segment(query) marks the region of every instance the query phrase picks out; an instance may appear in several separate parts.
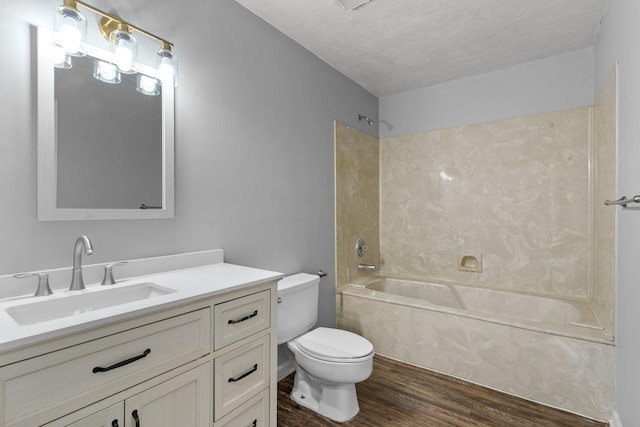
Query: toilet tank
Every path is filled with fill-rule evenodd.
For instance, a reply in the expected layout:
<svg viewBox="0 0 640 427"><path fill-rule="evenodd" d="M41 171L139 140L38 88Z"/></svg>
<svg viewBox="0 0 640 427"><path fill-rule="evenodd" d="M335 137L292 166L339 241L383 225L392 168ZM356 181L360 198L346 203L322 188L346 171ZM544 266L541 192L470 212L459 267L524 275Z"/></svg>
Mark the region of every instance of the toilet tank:
<svg viewBox="0 0 640 427"><path fill-rule="evenodd" d="M298 273L284 278L278 282L277 289L277 320L278 344L284 343L308 331L316 324L318 309L319 276L305 273Z"/></svg>

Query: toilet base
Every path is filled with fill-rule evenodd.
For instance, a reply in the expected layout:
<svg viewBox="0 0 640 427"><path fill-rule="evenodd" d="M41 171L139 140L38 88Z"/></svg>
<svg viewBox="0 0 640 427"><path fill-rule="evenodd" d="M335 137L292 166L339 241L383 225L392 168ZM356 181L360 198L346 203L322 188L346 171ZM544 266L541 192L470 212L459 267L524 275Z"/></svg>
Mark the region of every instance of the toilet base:
<svg viewBox="0 0 640 427"><path fill-rule="evenodd" d="M293 389L291 393L291 397L296 403L313 411L327 418L337 422L346 422L354 418L359 412L359 406L356 391L355 384L327 384L319 381L311 376L298 366L295 373Z"/></svg>

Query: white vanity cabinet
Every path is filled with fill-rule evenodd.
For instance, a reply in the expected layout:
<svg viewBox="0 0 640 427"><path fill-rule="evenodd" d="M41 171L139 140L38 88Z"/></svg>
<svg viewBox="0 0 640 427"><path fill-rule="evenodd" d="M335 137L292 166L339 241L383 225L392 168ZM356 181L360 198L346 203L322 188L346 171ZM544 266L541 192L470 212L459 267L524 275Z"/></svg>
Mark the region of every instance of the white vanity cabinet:
<svg viewBox="0 0 640 427"><path fill-rule="evenodd" d="M161 427L276 426L276 334L275 307L276 281L268 281L245 287L116 321L6 352L0 352L0 427L70 426L77 427Z"/></svg>

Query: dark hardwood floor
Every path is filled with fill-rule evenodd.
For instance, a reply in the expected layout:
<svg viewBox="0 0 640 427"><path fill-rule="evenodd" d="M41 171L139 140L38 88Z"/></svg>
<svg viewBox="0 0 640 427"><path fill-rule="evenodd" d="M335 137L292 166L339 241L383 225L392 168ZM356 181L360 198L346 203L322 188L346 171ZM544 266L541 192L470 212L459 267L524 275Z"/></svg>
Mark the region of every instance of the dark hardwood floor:
<svg viewBox="0 0 640 427"><path fill-rule="evenodd" d="M352 421L341 424L330 421L296 404L288 397L293 385L293 373L278 384L278 427L347 426L351 427L436 426L521 427L550 426L582 427L593 426L603 427L607 425L521 399L457 379L375 355L372 376L366 381L357 385L360 408L360 412Z"/></svg>

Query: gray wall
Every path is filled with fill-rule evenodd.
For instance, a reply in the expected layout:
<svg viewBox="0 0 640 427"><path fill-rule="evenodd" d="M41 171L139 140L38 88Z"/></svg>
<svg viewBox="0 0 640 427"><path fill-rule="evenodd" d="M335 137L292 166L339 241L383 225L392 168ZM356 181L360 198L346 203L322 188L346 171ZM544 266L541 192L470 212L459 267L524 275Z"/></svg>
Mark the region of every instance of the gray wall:
<svg viewBox="0 0 640 427"><path fill-rule="evenodd" d="M600 90L615 62L619 60L618 159L618 194L629 197L640 193L640 169L637 164L640 157L640 53L638 41L640 37L640 27L637 22L640 17L640 3L636 0L616 0L611 2L604 21L595 52L595 89ZM617 342L617 373L616 377L617 409L624 427L640 425L640 407L639 403L640 389L640 336L638 329L640 322L640 287L638 281L638 258L640 254L640 212L618 208L617 213Z"/></svg>
<svg viewBox="0 0 640 427"><path fill-rule="evenodd" d="M118 12L124 19L174 42L180 58L180 83L176 96L176 220L37 222L36 217L35 104L34 25L51 26L53 9L61 2L27 0L15 3L0 2L0 36L11 41L7 61L0 68L0 194L3 208L0 212L0 274L71 265L73 240L80 234L88 234L97 250L88 263L216 248L224 248L226 261L289 273L301 271L314 272L321 268L331 274L322 282L320 324L335 324L334 267L334 119L376 134L377 127L370 128L356 121L359 112L377 120L378 99L231 0L190 2L105 0L91 2L97 7Z"/></svg>
<svg viewBox="0 0 640 427"><path fill-rule="evenodd" d="M458 126L469 124L588 106L592 105L594 100L593 83L593 66L594 48L587 48L480 75L380 98L380 137L387 137Z"/></svg>

